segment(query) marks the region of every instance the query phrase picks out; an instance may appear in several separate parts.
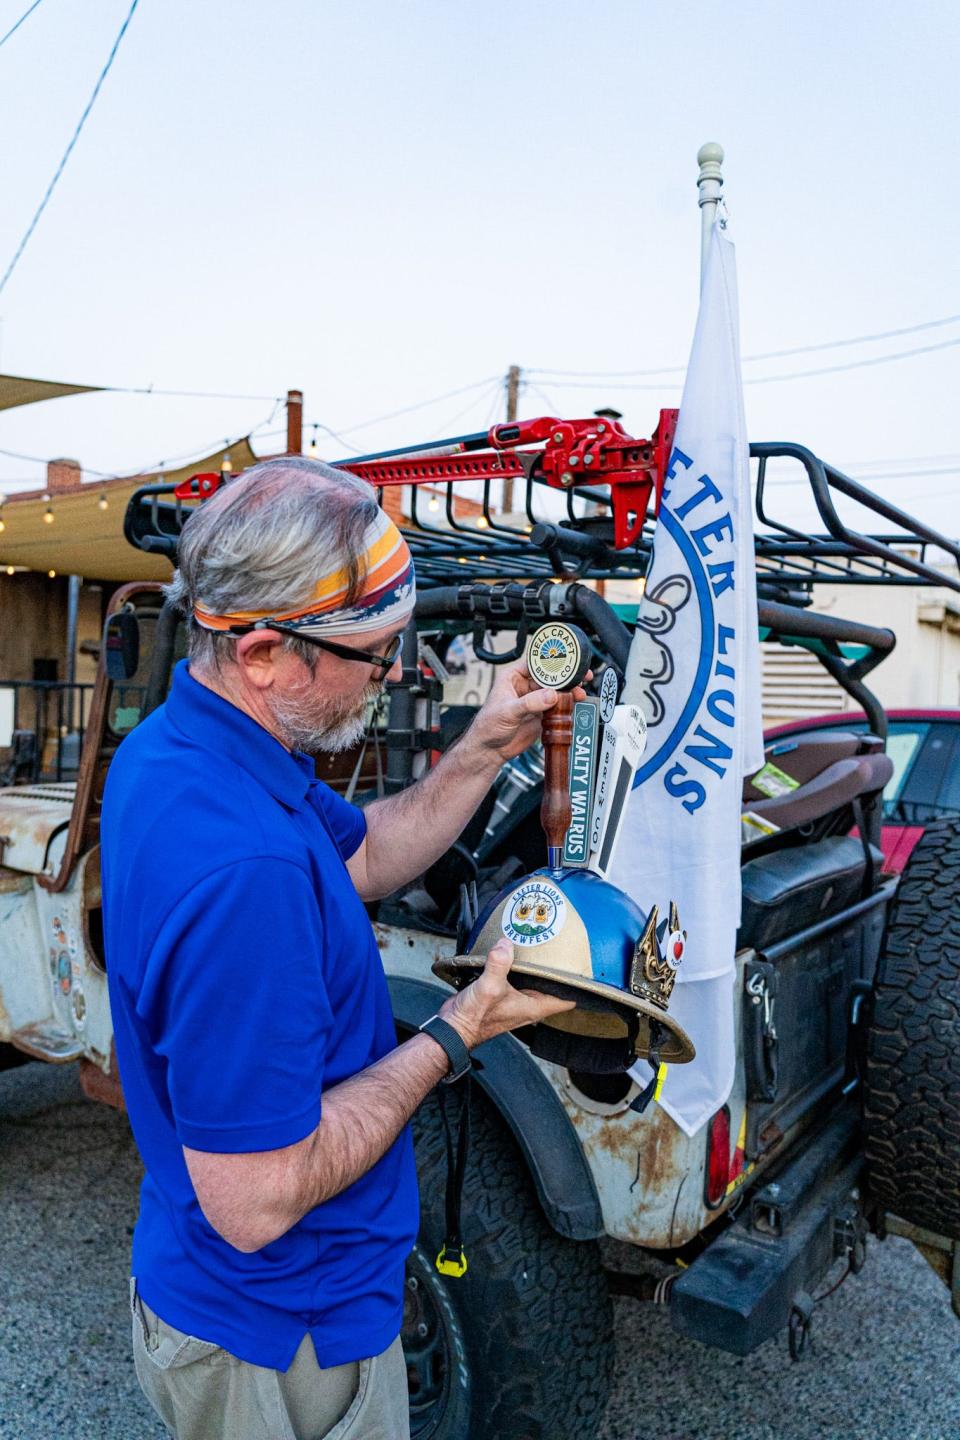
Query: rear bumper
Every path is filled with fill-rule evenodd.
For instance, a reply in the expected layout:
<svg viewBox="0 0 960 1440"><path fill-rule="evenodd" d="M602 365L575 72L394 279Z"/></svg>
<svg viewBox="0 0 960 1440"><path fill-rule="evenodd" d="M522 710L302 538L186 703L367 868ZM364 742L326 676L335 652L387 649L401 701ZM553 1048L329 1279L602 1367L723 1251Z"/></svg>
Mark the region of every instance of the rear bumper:
<svg viewBox="0 0 960 1440"><path fill-rule="evenodd" d="M748 1210L677 1279L671 1291L671 1317L674 1327L686 1337L744 1356L786 1327L797 1300L803 1303L837 1258L862 1242L866 1230L860 1205L860 1181L863 1163L857 1106L849 1103L789 1157L752 1199Z"/></svg>

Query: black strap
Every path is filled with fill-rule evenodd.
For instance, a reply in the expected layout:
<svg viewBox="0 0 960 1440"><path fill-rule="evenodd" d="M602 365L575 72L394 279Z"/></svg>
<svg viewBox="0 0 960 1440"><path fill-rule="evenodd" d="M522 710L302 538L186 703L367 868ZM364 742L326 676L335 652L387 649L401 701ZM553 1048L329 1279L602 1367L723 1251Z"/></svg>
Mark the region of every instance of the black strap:
<svg viewBox="0 0 960 1440"><path fill-rule="evenodd" d="M443 1078L446 1084L455 1083L468 1074L472 1067L472 1061L468 1047L456 1029L436 1014L423 1023L419 1028L420 1032L429 1035L443 1050L449 1062L450 1072Z"/></svg>
<svg viewBox="0 0 960 1440"><path fill-rule="evenodd" d="M447 1181L445 1201L445 1238L436 1262L438 1272L459 1278L467 1270L467 1260L464 1252L461 1233L461 1216L462 1196L470 1139L470 1104L472 1085L468 1077L454 1089L446 1092L442 1086L436 1091L444 1127L447 1156ZM458 1097L457 1138L455 1143L447 1107L448 1096L451 1092Z"/></svg>
<svg viewBox="0 0 960 1440"><path fill-rule="evenodd" d="M861 898L866 898L873 893L875 874L875 864L871 845L868 836L864 809L860 797L855 797L851 806L858 831L865 859L865 866L863 882L861 890Z"/></svg>
<svg viewBox="0 0 960 1440"><path fill-rule="evenodd" d="M659 1078L661 1062L659 1046L662 1041L662 1028L657 1021L651 1020L649 1026L648 1052L647 1061L653 1072L652 1078L644 1089L633 1099L628 1108L635 1113L643 1114L654 1098Z"/></svg>

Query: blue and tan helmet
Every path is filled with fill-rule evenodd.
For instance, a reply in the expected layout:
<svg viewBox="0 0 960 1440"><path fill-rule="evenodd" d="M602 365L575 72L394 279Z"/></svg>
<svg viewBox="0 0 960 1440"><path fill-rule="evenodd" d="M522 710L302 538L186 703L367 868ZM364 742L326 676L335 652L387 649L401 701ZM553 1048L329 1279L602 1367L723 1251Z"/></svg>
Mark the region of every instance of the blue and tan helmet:
<svg viewBox="0 0 960 1440"><path fill-rule="evenodd" d="M493 944L504 935L515 947L510 975L514 985L573 1000L577 1007L515 1033L540 1057L578 1071L619 1072L652 1052L665 1062L684 1063L694 1058L694 1045L666 1009L687 938L672 903L667 918L659 923L656 905L646 916L630 898L592 871L581 869L553 871L544 868L502 889L479 914L469 933L465 953L435 961L434 972L458 989L477 977Z"/></svg>

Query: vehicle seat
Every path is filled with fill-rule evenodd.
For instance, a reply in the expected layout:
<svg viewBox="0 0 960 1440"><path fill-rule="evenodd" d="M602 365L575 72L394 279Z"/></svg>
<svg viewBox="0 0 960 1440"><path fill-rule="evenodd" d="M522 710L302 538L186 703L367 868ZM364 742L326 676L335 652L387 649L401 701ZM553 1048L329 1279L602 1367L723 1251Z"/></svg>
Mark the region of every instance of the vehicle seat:
<svg viewBox="0 0 960 1440"><path fill-rule="evenodd" d="M892 761L886 754L867 754L838 760L793 790L781 795L749 802L748 807L751 813L770 821L782 831L811 824L852 804L854 800L881 791L894 773Z"/></svg>
<svg viewBox="0 0 960 1440"><path fill-rule="evenodd" d="M744 780L743 810L771 822L781 832L805 827L813 839L848 830L854 825L853 802L883 789L892 774L892 765L884 753L884 741L874 733L827 729L793 737L788 735L772 741L765 747L764 768ZM777 834L751 843L749 849L761 844L765 850L779 848ZM783 775L762 773L768 765ZM783 793L770 795L769 788L781 788Z"/></svg>
<svg viewBox="0 0 960 1440"><path fill-rule="evenodd" d="M764 764L772 764L802 785L817 776L834 763L854 757L861 753L861 737L855 733L831 730L795 737L784 737L765 746ZM770 799L768 792L754 785L752 777L745 777L743 797L745 803Z"/></svg>
<svg viewBox="0 0 960 1440"><path fill-rule="evenodd" d="M865 881L866 858L862 842L857 836L833 836L811 844L773 851L747 862L742 869L742 910L736 948L748 947L761 951L798 932L860 899ZM871 846L874 870L879 873L883 853Z"/></svg>

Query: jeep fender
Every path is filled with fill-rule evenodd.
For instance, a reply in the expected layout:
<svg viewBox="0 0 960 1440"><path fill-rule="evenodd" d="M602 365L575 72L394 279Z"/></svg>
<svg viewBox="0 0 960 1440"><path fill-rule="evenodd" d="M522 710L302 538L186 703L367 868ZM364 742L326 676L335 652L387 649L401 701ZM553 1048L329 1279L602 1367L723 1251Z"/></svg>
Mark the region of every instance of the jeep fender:
<svg viewBox="0 0 960 1440"><path fill-rule="evenodd" d="M557 1094L528 1052L512 1036L505 1034L486 1042L474 1052L474 1080L512 1131L533 1181L546 1218L559 1235L574 1240L596 1239L604 1233L601 1208L594 1180L575 1130ZM410 976L387 976L397 1029L413 1032L450 997L450 990Z"/></svg>

